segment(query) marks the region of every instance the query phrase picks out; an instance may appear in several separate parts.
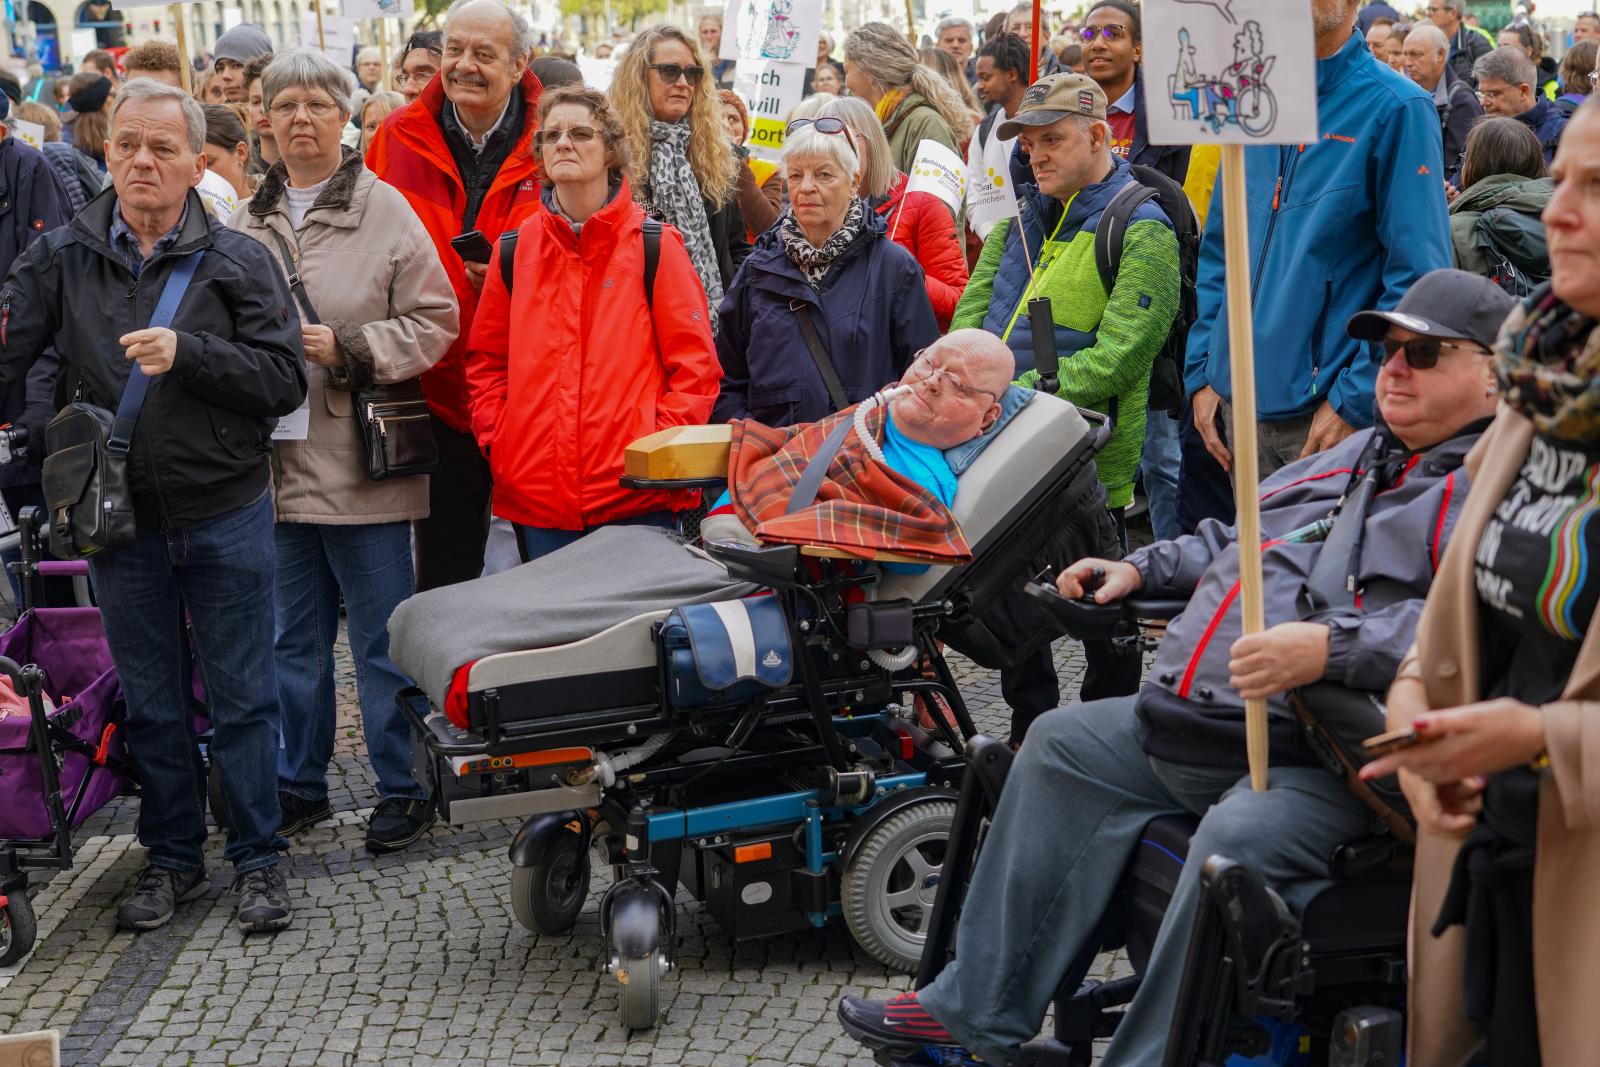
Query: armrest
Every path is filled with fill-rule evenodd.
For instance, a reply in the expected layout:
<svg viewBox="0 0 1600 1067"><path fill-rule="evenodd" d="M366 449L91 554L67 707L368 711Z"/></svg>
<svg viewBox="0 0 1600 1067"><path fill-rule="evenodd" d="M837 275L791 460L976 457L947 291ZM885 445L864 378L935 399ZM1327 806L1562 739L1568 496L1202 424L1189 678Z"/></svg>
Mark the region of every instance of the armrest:
<svg viewBox="0 0 1600 1067"><path fill-rule="evenodd" d="M630 488L703 488L724 480L727 475L732 429L731 423L718 425L669 427L636 440L625 448L623 486Z"/></svg>

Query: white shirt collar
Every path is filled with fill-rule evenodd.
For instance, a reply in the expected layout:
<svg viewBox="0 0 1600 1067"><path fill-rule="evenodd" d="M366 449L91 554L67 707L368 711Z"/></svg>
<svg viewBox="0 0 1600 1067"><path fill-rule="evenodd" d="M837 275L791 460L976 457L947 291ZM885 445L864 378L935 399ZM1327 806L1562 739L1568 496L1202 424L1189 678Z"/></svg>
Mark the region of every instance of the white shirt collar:
<svg viewBox="0 0 1600 1067"><path fill-rule="evenodd" d="M508 95L501 112L489 129L481 139L474 137L460 115L453 102L450 103L453 114L465 137L475 153L481 153L484 148L488 138L500 124L503 120L510 104L510 96ZM517 91L517 87L513 87L513 92Z"/></svg>

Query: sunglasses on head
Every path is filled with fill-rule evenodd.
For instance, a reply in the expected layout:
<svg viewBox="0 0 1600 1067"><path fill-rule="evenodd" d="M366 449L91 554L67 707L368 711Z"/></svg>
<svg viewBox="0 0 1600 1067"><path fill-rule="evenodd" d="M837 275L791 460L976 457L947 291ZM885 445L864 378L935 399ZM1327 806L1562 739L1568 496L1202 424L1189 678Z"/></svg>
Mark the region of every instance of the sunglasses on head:
<svg viewBox="0 0 1600 1067"><path fill-rule="evenodd" d="M808 126L819 133L831 135L843 135L853 152L856 148L848 126L844 120L832 116L812 119L806 118L796 119L788 123L786 130L786 136Z"/></svg>
<svg viewBox="0 0 1600 1067"><path fill-rule="evenodd" d="M1412 369L1427 370L1436 367L1442 350L1458 350L1484 353L1478 346L1452 343L1426 338L1413 338L1404 342L1385 337L1381 342L1384 352L1383 362L1387 363L1391 359L1401 350L1405 351L1407 363Z"/></svg>
<svg viewBox="0 0 1600 1067"><path fill-rule="evenodd" d="M697 65L684 66L671 63L649 64L649 69L655 70L664 82L669 85L676 84L681 78L685 79L690 86L698 86L705 73L705 68Z"/></svg>
<svg viewBox="0 0 1600 1067"><path fill-rule="evenodd" d="M1080 37L1086 43L1093 42L1097 33L1109 42L1122 39L1128 35L1125 27L1115 24L1102 27L1086 27L1080 31Z"/></svg>

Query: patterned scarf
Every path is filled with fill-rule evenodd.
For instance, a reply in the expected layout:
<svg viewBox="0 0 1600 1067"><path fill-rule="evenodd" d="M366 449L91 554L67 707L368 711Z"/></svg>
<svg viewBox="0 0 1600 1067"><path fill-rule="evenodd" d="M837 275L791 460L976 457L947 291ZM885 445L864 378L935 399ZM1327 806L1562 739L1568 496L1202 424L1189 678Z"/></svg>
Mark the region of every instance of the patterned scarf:
<svg viewBox="0 0 1600 1067"><path fill-rule="evenodd" d="M717 312L724 294L718 254L712 239L703 196L686 154L692 130L687 120L673 123L651 120L650 177L644 206L650 214L680 230L693 265L703 283L713 332L717 332L719 322Z"/></svg>
<svg viewBox="0 0 1600 1067"><path fill-rule="evenodd" d="M1515 308L1505 323L1496 346L1496 374L1506 402L1531 421L1537 431L1561 440L1587 444L1600 440L1600 330L1595 329L1596 321L1558 300L1547 282Z"/></svg>
<svg viewBox="0 0 1600 1067"><path fill-rule="evenodd" d="M788 257L805 275L812 288L817 291L838 256L853 243L864 225L865 206L860 197L854 197L847 210L842 225L820 247L813 245L803 232L792 213L785 214L781 221L779 234Z"/></svg>

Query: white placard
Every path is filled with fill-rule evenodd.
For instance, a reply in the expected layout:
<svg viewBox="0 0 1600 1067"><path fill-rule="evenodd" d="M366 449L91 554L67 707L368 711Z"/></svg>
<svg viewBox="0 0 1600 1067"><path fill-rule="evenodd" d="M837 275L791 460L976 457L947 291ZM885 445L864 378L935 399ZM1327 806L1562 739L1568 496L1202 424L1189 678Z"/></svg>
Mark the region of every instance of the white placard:
<svg viewBox="0 0 1600 1067"><path fill-rule="evenodd" d="M83 58L90 52L97 50L99 46L96 31L92 28L86 29L74 29L71 34L70 46L72 58L80 64Z"/></svg>
<svg viewBox="0 0 1600 1067"><path fill-rule="evenodd" d="M585 85L590 88L605 92L609 91L618 62L615 58L599 58L583 55L577 58L576 62Z"/></svg>
<svg viewBox="0 0 1600 1067"><path fill-rule="evenodd" d="M322 50L326 56L336 61L342 66L348 66L356 41L357 20L346 16L324 15L322 22ZM306 12L301 15L302 40L306 48L318 49L318 32L315 12Z"/></svg>
<svg viewBox="0 0 1600 1067"><path fill-rule="evenodd" d="M1281 0L1145 0L1143 7L1143 57L1151 142L1155 144L1300 144L1318 141L1315 46L1310 2L1286 3Z"/></svg>
<svg viewBox="0 0 1600 1067"><path fill-rule="evenodd" d="M1010 165L1015 139L1001 140L995 132L998 122L991 127L990 135L980 149L978 137L974 136L969 147L967 205L967 222L980 237L985 237L998 221L1019 215L1010 169Z"/></svg>
<svg viewBox="0 0 1600 1067"><path fill-rule="evenodd" d="M783 145L787 115L803 99L805 66L800 64L742 60L736 64L733 90L746 102L751 126L745 143L756 158L777 161Z"/></svg>
<svg viewBox="0 0 1600 1067"><path fill-rule="evenodd" d="M43 125L12 118L8 118L3 122L14 138L34 148L42 151L42 146L44 142L45 132Z"/></svg>
<svg viewBox="0 0 1600 1067"><path fill-rule="evenodd" d="M171 6L175 3L179 5L186 5L200 2L200 0L117 0L114 7L119 10L125 8L160 6L164 7Z"/></svg>
<svg viewBox="0 0 1600 1067"><path fill-rule="evenodd" d="M821 30L822 4L817 0L726 0L719 58L746 61L768 60L787 63L798 63L804 68L814 64Z"/></svg>
<svg viewBox="0 0 1600 1067"><path fill-rule="evenodd" d="M310 407L310 392L306 400L294 412L279 418L270 438L275 441L303 441L308 438L311 412Z"/></svg>
<svg viewBox="0 0 1600 1067"><path fill-rule="evenodd" d="M924 139L919 143L907 185L906 195L917 192L929 193L936 196L948 205L953 214L959 213L967 193L967 181L966 164L956 152L938 141Z"/></svg>
<svg viewBox="0 0 1600 1067"><path fill-rule="evenodd" d="M344 15L351 18L380 18L403 17L412 14L415 0L344 0Z"/></svg>

